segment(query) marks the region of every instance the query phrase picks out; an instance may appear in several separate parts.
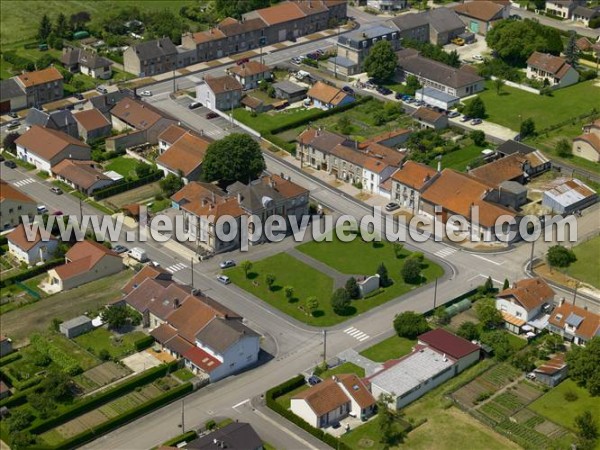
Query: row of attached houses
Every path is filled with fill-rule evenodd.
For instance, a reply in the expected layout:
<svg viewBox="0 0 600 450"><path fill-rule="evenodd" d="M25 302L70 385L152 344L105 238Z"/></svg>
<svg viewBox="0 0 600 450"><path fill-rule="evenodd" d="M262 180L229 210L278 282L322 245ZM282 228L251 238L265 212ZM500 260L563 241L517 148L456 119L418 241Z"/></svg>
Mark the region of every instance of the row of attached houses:
<svg viewBox="0 0 600 450"><path fill-rule="evenodd" d="M43 104L62 99L64 95L63 88L63 75L54 67L49 67L42 70L27 72L0 82L0 114L4 114L11 111L15 111L31 107L39 107Z"/></svg>
<svg viewBox="0 0 600 450"><path fill-rule="evenodd" d="M429 42L433 44L443 46L450 43L451 40L465 33L465 24L455 11L444 7L432 9L428 11L418 13L402 14L388 21L391 26L399 31L401 40L410 40L420 42Z"/></svg>
<svg viewBox="0 0 600 450"><path fill-rule="evenodd" d="M545 12L563 19L569 19L584 24L585 26L589 26L591 20L600 17L600 6L586 7L587 3L586 0L546 0Z"/></svg>
<svg viewBox="0 0 600 450"><path fill-rule="evenodd" d="M181 45L176 46L167 38L144 42L128 48L124 53L124 64L125 70L138 76L150 76L170 71L193 64L220 58L297 38L321 31L345 19L347 15L347 5L345 0L295 0L282 2L269 7L249 12L243 15L240 21L230 17L224 19L215 27L205 31L183 34Z"/></svg>
<svg viewBox="0 0 600 450"><path fill-rule="evenodd" d="M260 336L244 324L240 316L211 298L203 295L189 287L174 282L169 273L159 268L146 266L123 289L124 297L115 303L126 305L142 314L142 323L165 351L177 358L183 358L187 367L195 373L212 381L217 381L257 363L260 349Z"/></svg>
<svg viewBox="0 0 600 450"><path fill-rule="evenodd" d="M234 218L240 230L242 216L248 218L250 233L254 230L252 220L256 217L264 224L268 216L278 215L286 218L286 233L291 232L290 222L295 221L299 223L302 216L308 214L309 202L309 191L290 180L277 175L263 175L258 179L246 184L239 182L229 185L225 192L212 183L191 182L171 197L174 208L181 211L184 218L184 230L188 233L204 247L215 253L232 250L240 247L240 233L237 233L237 239L229 242L221 240L217 227L219 218L226 216ZM266 238L264 232L254 243L264 242Z"/></svg>

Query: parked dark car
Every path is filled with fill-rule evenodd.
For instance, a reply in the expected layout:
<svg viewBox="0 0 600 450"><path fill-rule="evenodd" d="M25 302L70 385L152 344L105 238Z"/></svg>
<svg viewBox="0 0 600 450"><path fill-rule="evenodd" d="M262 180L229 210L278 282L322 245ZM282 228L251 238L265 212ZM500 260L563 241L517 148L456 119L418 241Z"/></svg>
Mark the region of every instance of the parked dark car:
<svg viewBox="0 0 600 450"><path fill-rule="evenodd" d="M245 63L248 63L249 61L249 59L248 58L244 58L242 59L241 59L237 61L236 62L237 65L241 65Z"/></svg>
<svg viewBox="0 0 600 450"><path fill-rule="evenodd" d="M213 119L219 117L219 116L220 115L215 112L208 112L206 115L206 119Z"/></svg>
<svg viewBox="0 0 600 450"><path fill-rule="evenodd" d="M396 210L400 208L400 205L394 202L389 202L391 203L386 204L385 209L386 211L390 212Z"/></svg>
<svg viewBox="0 0 600 450"><path fill-rule="evenodd" d="M472 118L466 115L465 115L459 120L462 122L467 122L471 120L472 120Z"/></svg>
<svg viewBox="0 0 600 450"><path fill-rule="evenodd" d="M382 95L388 95L392 93L392 90L384 86L378 86L376 89L378 93L379 93Z"/></svg>
<svg viewBox="0 0 600 450"><path fill-rule="evenodd" d="M113 247L112 250L118 254L120 254L124 253L128 251L128 248L122 245L118 244Z"/></svg>
<svg viewBox="0 0 600 450"><path fill-rule="evenodd" d="M80 100L84 100L84 96L81 93L77 92L73 95L76 99Z"/></svg>
<svg viewBox="0 0 600 450"><path fill-rule="evenodd" d="M350 95L354 95L355 92L354 91L350 86L344 86L342 89L344 92Z"/></svg>
<svg viewBox="0 0 600 450"><path fill-rule="evenodd" d="M16 119L18 119L19 116L18 115L16 112L12 112L12 111L8 113L9 117Z"/></svg>
<svg viewBox="0 0 600 450"><path fill-rule="evenodd" d="M197 101L191 102L188 106L189 109L195 109L202 106L202 103Z"/></svg>
<svg viewBox="0 0 600 450"><path fill-rule="evenodd" d="M17 166L15 162L11 160L8 160L4 162L5 166L11 168L11 169L15 169Z"/></svg>
<svg viewBox="0 0 600 450"><path fill-rule="evenodd" d="M314 375L311 375L308 380L308 384L311 386L313 386L321 382L322 381L318 376Z"/></svg>

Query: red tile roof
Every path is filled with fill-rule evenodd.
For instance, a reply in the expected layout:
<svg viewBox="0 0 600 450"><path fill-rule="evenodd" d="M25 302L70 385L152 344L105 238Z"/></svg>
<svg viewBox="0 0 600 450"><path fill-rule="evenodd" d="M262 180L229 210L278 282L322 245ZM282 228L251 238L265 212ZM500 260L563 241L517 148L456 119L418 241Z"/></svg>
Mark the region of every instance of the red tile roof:
<svg viewBox="0 0 600 450"><path fill-rule="evenodd" d="M424 164L413 161L408 161L402 165L401 168L392 175L392 179L403 185L407 186L418 191L437 173L436 170Z"/></svg>
<svg viewBox="0 0 600 450"><path fill-rule="evenodd" d="M146 278L154 279L171 280L172 276L171 273L159 267L155 267L150 265L145 265L140 271L136 273L128 283L123 287L122 291L126 294L130 293L134 289L142 283Z"/></svg>
<svg viewBox="0 0 600 450"><path fill-rule="evenodd" d="M95 185L100 180L108 181L112 179L105 175L99 170L96 167L97 163L90 161L83 161L64 159L53 167L52 168L52 173L58 175L74 184L76 186L87 190Z"/></svg>
<svg viewBox="0 0 600 450"><path fill-rule="evenodd" d="M22 135L15 141L17 145L22 147L46 160L52 159L68 146L73 145L89 149L90 147L83 142L67 134L57 130L42 127L38 125L33 125L29 130Z"/></svg>
<svg viewBox="0 0 600 450"><path fill-rule="evenodd" d="M339 381L345 388L349 394L358 404L361 409L367 408L375 404L376 400L361 379L356 374L341 374L337 376Z"/></svg>
<svg viewBox="0 0 600 450"><path fill-rule="evenodd" d="M538 278L520 280L511 287L498 293L497 297L500 298L514 297L516 301L528 311L530 311L552 300L555 294L555 293L543 279Z"/></svg>
<svg viewBox="0 0 600 450"><path fill-rule="evenodd" d="M460 359L464 357L480 350L480 347L461 337L455 335L443 329L440 328L430 331L418 336L418 341L426 344L434 349L451 357L454 359Z"/></svg>
<svg viewBox="0 0 600 450"><path fill-rule="evenodd" d="M556 373L565 368L566 364L565 359L565 355L561 353L556 355L551 359L535 369L534 372L540 373L548 375L552 375Z"/></svg>
<svg viewBox="0 0 600 450"><path fill-rule="evenodd" d="M593 313L586 309L565 302L554 309L549 320L549 323L564 330L567 319L572 315L576 315L583 319L577 328L575 334L588 340L600 335L600 315Z"/></svg>
<svg viewBox="0 0 600 450"><path fill-rule="evenodd" d="M343 405L350 402L350 400L339 385L331 378L330 378L310 388L295 395L292 399L300 399L304 400L318 417L319 417L331 411L339 409Z"/></svg>
<svg viewBox="0 0 600 450"><path fill-rule="evenodd" d="M185 134L189 131L184 128L174 124L172 124L161 133L158 137L158 141L163 141L169 144L173 144L174 143Z"/></svg>
<svg viewBox="0 0 600 450"><path fill-rule="evenodd" d="M209 87L215 95L230 91L241 91L243 87L234 77L227 75L219 77L213 77L207 76L204 80Z"/></svg>
<svg viewBox="0 0 600 450"><path fill-rule="evenodd" d="M71 278L80 274L91 270L105 257L113 257L120 258L118 254L98 243L86 240L86 241L77 242L66 254L65 257L69 261L65 264L57 267L53 269L60 278L64 280Z"/></svg>
<svg viewBox="0 0 600 450"><path fill-rule="evenodd" d="M79 112L73 114L73 116L78 123L87 131L91 131L111 125L109 120L97 109L93 108L93 109L86 110Z"/></svg>
<svg viewBox="0 0 600 450"><path fill-rule="evenodd" d="M307 93L307 96L314 99L326 104L331 104L335 106L339 104L344 98L348 96L346 93L339 88L332 86L320 81L319 81L311 87Z"/></svg>
<svg viewBox="0 0 600 450"><path fill-rule="evenodd" d="M491 1L479 0L477 1L473 1L457 5L453 8L456 13L460 15L464 15L470 17L486 22L490 21L495 18L500 18L499 13L505 8L501 5Z"/></svg>
<svg viewBox="0 0 600 450"><path fill-rule="evenodd" d="M125 97L118 102L110 111L112 115L120 119L137 130L144 130L151 127L162 118L165 117L157 109L147 103L142 102L128 97Z"/></svg>
<svg viewBox="0 0 600 450"><path fill-rule="evenodd" d="M549 54L547 54L535 51L527 61L527 65L535 68L540 69L553 75L560 79L566 74L568 70L573 67L566 63L566 59Z"/></svg>
<svg viewBox="0 0 600 450"><path fill-rule="evenodd" d="M277 24L300 19L305 17L306 15L296 3L284 2L272 6L255 11L266 24L271 26Z"/></svg>
<svg viewBox="0 0 600 450"><path fill-rule="evenodd" d="M37 204L33 199L12 185L8 183L3 180L0 180L0 201L11 200L28 203Z"/></svg>
<svg viewBox="0 0 600 450"><path fill-rule="evenodd" d="M180 171L185 176L187 176L199 167L202 163L208 147L213 140L207 137L202 136L198 136L192 133L187 132L177 140L162 154L155 161L171 170Z"/></svg>
<svg viewBox="0 0 600 450"><path fill-rule="evenodd" d="M194 346L188 350L183 354L183 357L191 362L205 372L209 373L214 370L222 364L220 361L205 351L199 348Z"/></svg>
<svg viewBox="0 0 600 450"><path fill-rule="evenodd" d="M31 72L26 72L22 74L17 77L20 82L26 87L30 87L55 81L62 80L63 77L59 71L54 67L50 67L45 69Z"/></svg>
<svg viewBox="0 0 600 450"><path fill-rule="evenodd" d="M574 138L574 141L583 141L587 143L599 154L600 154L600 135L595 133L588 133L581 135Z"/></svg>
<svg viewBox="0 0 600 450"><path fill-rule="evenodd" d="M37 228L36 233L33 240L29 241L23 224L19 224L14 230L7 235L8 241L14 245L25 251L28 251L41 241L57 240L56 238L47 233L46 230L41 227Z"/></svg>
<svg viewBox="0 0 600 450"><path fill-rule="evenodd" d="M246 77L259 74L265 73L270 71L271 69L270 67L257 61L252 60L247 62L240 65L235 65L229 69L230 72L237 75L241 77Z"/></svg>

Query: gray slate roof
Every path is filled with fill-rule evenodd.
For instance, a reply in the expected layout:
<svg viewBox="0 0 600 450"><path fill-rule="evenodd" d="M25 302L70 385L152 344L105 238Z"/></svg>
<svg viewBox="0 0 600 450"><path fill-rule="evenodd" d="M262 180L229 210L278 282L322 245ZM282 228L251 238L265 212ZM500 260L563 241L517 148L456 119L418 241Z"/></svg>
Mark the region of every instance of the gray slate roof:
<svg viewBox="0 0 600 450"><path fill-rule="evenodd" d="M76 125L76 122L70 110L59 110L48 113L35 108L31 108L26 116L25 123L29 126L38 125L44 127L56 129L63 129L71 125Z"/></svg>
<svg viewBox="0 0 600 450"><path fill-rule="evenodd" d="M389 21L401 31L404 31L420 27L427 26L429 23L427 18L426 13L412 13L410 14L402 14L394 18Z"/></svg>
<svg viewBox="0 0 600 450"><path fill-rule="evenodd" d="M380 25L376 25L368 28L362 29L357 30L347 35L343 35L338 38L338 42L341 44L348 45L358 48L360 42L365 40L384 36L394 32L395 30L391 28L384 26Z"/></svg>
<svg viewBox="0 0 600 450"><path fill-rule="evenodd" d="M430 87L424 87L416 92L420 92L424 95L441 101L448 102L454 101L458 99L458 97L453 96L449 94Z"/></svg>
<svg viewBox="0 0 600 450"><path fill-rule="evenodd" d="M578 6L574 9L572 14L578 16L583 17L588 19L592 19L599 15L600 15L600 5L599 7L589 8L582 6Z"/></svg>
<svg viewBox="0 0 600 450"><path fill-rule="evenodd" d="M237 182L231 185L227 188L227 192L232 195L241 195L240 207L249 212L253 212L261 210L266 207L266 203L272 201L278 202L284 199L281 194L260 179L254 180L247 185Z"/></svg>
<svg viewBox="0 0 600 450"><path fill-rule="evenodd" d="M17 97L26 95L19 85L12 77L8 79L0 81L0 100L3 101L11 99Z"/></svg>
<svg viewBox="0 0 600 450"><path fill-rule="evenodd" d="M536 149L527 145L521 143L514 140L508 140L500 145L497 149L498 152L505 155L510 155L515 153L528 154L536 151Z"/></svg>
<svg viewBox="0 0 600 450"><path fill-rule="evenodd" d="M347 58L339 56L337 56L329 59L329 61L338 65L339 66L348 68L353 67L357 65L357 63Z"/></svg>
<svg viewBox="0 0 600 450"><path fill-rule="evenodd" d="M458 29L465 29L465 24L454 11L447 8L442 7L440 8L436 8L426 12L427 18L430 25L433 28L439 33L449 32Z"/></svg>
<svg viewBox="0 0 600 450"><path fill-rule="evenodd" d="M286 80L284 80L273 84L273 87L289 94L294 94L307 91L307 88Z"/></svg>
<svg viewBox="0 0 600 450"><path fill-rule="evenodd" d="M177 54L177 50L176 47L168 37L144 42L133 46L133 49L141 60L147 60L164 56L173 56Z"/></svg>
<svg viewBox="0 0 600 450"><path fill-rule="evenodd" d="M110 66L113 62L101 56L94 52L86 51L78 48L74 48L63 53L60 59L63 64L69 66L77 64L93 69Z"/></svg>
<svg viewBox="0 0 600 450"><path fill-rule="evenodd" d="M198 438L190 442L186 446L187 449L196 450L221 450L224 448L230 450L240 450L255 449L263 446L263 442L249 423L234 422L213 432ZM222 446L218 445L222 443Z"/></svg>
<svg viewBox="0 0 600 450"><path fill-rule="evenodd" d="M64 329L71 329L91 322L91 319L86 316L82 315L69 320L62 323L61 326Z"/></svg>
<svg viewBox="0 0 600 450"><path fill-rule="evenodd" d="M246 336L258 336L258 334L246 326L239 320L216 318L210 322L196 334L196 339L204 345L222 354L233 345Z"/></svg>

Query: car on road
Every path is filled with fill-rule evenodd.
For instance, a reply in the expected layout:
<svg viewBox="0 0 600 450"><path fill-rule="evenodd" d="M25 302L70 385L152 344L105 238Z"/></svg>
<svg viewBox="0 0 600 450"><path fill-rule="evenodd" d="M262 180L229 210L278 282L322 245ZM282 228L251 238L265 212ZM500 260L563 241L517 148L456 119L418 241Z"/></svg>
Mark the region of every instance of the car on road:
<svg viewBox="0 0 600 450"><path fill-rule="evenodd" d="M236 62L237 65L241 65L249 62L249 58L245 58L241 59L237 61Z"/></svg>
<svg viewBox="0 0 600 450"><path fill-rule="evenodd" d="M59 210L55 211L52 214L52 215L57 216L62 216L63 214L63 212Z"/></svg>
<svg viewBox="0 0 600 450"><path fill-rule="evenodd" d="M400 100L404 100L404 95L400 92L396 92L394 96L395 99Z"/></svg>
<svg viewBox="0 0 600 450"><path fill-rule="evenodd" d="M11 160L6 160L4 163L6 167L8 167L12 169L15 169L17 166L15 162Z"/></svg>
<svg viewBox="0 0 600 450"><path fill-rule="evenodd" d="M191 102L188 106L189 109L195 109L202 106L202 103L197 101Z"/></svg>
<svg viewBox="0 0 600 450"><path fill-rule="evenodd" d="M391 202L387 204L386 203L385 210L389 212L394 211L400 208L400 205L394 202Z"/></svg>
<svg viewBox="0 0 600 450"><path fill-rule="evenodd" d="M106 94L108 93L108 89L104 86L101 85L96 87L96 91L102 94Z"/></svg>
<svg viewBox="0 0 600 450"><path fill-rule="evenodd" d="M219 265L221 269L225 269L227 268L234 267L236 264L234 260L228 260L221 262Z"/></svg>
<svg viewBox="0 0 600 450"><path fill-rule="evenodd" d="M44 205L39 205L38 204L37 209L38 214L43 214L48 212L48 210L46 206Z"/></svg>
<svg viewBox="0 0 600 450"><path fill-rule="evenodd" d="M476 118L471 121L471 125L478 125L482 123L482 119Z"/></svg>
<svg viewBox="0 0 600 450"><path fill-rule="evenodd" d="M14 120L8 123L8 129L15 129L19 127L20 126L20 122L18 120Z"/></svg>
<svg viewBox="0 0 600 450"><path fill-rule="evenodd" d="M302 58L300 57L295 57L291 59L291 62L296 65L300 65L302 62Z"/></svg>
<svg viewBox="0 0 600 450"><path fill-rule="evenodd" d="M12 112L12 111L8 113L8 116L12 118L17 119L19 118L18 114L16 112Z"/></svg>
<svg viewBox="0 0 600 450"><path fill-rule="evenodd" d="M460 113L457 111L452 111L448 113L448 118L455 118L460 116Z"/></svg>
<svg viewBox="0 0 600 450"><path fill-rule="evenodd" d="M473 59L477 61L483 61L483 57L479 54L477 54L473 56Z"/></svg>
<svg viewBox="0 0 600 450"><path fill-rule="evenodd" d="M139 93L140 96L149 97L153 95L152 91L148 90L144 90Z"/></svg>
<svg viewBox="0 0 600 450"><path fill-rule="evenodd" d="M308 384L311 386L313 386L321 382L322 380L318 376L314 375L313 375L308 378Z"/></svg>
<svg viewBox="0 0 600 450"><path fill-rule="evenodd" d="M78 100L84 100L84 96L81 93L77 92L72 95Z"/></svg>
<svg viewBox="0 0 600 450"><path fill-rule="evenodd" d="M215 112L208 112L205 117L207 118L205 119L213 119L219 117L219 116L220 115Z"/></svg>
<svg viewBox="0 0 600 450"><path fill-rule="evenodd" d="M459 120L462 122L467 122L471 120L472 120L472 118L466 115L465 115Z"/></svg>
<svg viewBox="0 0 600 450"><path fill-rule="evenodd" d="M230 279L228 276L224 275L219 275L216 277L218 281L226 285L231 283Z"/></svg>
<svg viewBox="0 0 600 450"><path fill-rule="evenodd" d="M57 195L62 195L63 193L62 189L61 189L57 187L54 187L50 188L50 190L51 192Z"/></svg>
<svg viewBox="0 0 600 450"><path fill-rule="evenodd" d="M128 248L122 245L118 244L111 249L118 254L120 254L124 253L128 251Z"/></svg>
<svg viewBox="0 0 600 450"><path fill-rule="evenodd" d="M378 86L376 89L376 91L382 95L388 95L392 93L392 90L384 86Z"/></svg>
<svg viewBox="0 0 600 450"><path fill-rule="evenodd" d="M354 95L355 92L354 91L350 86L343 86L342 91L350 95Z"/></svg>

